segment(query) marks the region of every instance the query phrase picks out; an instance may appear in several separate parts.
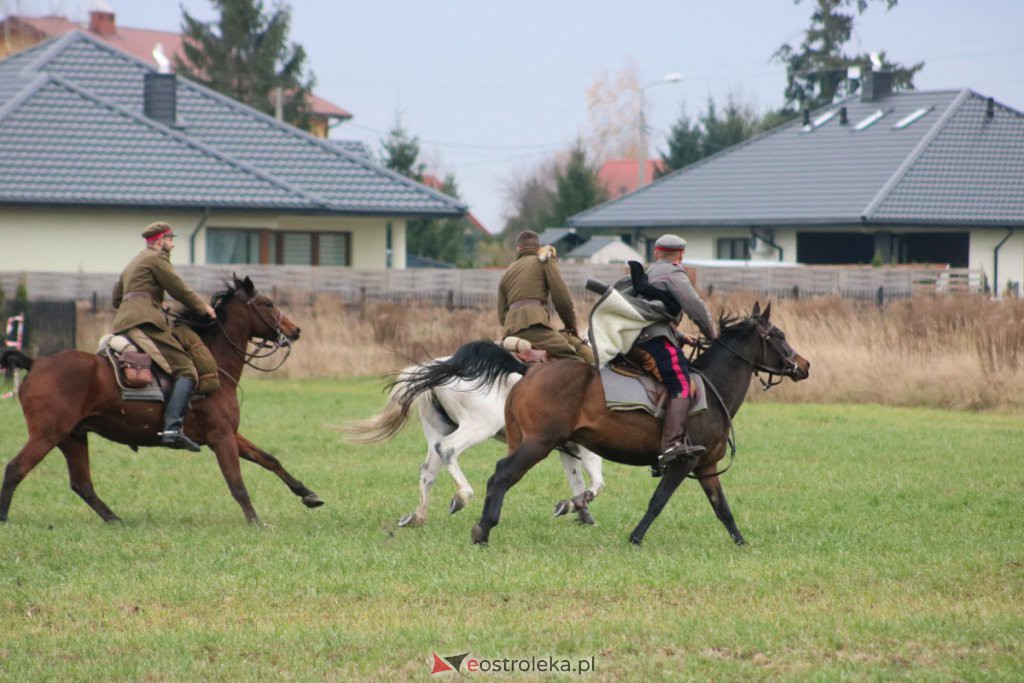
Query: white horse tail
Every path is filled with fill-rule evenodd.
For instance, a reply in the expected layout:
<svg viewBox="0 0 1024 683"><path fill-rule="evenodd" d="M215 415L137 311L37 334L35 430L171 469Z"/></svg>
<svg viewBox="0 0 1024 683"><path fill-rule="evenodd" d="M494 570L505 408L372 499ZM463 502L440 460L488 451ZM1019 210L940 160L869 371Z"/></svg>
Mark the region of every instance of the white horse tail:
<svg viewBox="0 0 1024 683"><path fill-rule="evenodd" d="M411 404L415 398L406 396L405 385L419 366L412 366L400 372L392 384L387 403L382 410L369 418L350 422L344 428L348 441L361 444L381 443L390 440L403 428L409 417Z"/></svg>

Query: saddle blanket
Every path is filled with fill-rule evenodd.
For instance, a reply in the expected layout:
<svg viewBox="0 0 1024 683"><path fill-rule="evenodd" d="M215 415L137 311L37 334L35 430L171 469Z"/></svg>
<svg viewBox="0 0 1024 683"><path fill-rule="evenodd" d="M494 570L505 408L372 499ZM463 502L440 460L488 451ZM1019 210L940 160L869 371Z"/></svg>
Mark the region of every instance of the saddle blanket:
<svg viewBox="0 0 1024 683"><path fill-rule="evenodd" d="M626 376L606 366L601 369L600 374L605 393L607 407L611 410L643 410L660 419L664 413L665 392L664 386L649 377ZM695 399L688 415L694 415L705 411L708 406L703 378L698 372L691 370L689 374Z"/></svg>

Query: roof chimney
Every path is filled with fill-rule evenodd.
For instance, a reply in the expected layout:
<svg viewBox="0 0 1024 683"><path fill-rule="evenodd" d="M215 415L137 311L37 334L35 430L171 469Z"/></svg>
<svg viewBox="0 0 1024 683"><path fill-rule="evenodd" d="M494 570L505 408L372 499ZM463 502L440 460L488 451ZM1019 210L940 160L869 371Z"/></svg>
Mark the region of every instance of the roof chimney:
<svg viewBox="0 0 1024 683"><path fill-rule="evenodd" d="M892 93L893 75L891 71L870 71L865 73L862 82L860 101L864 102L877 100L886 97Z"/></svg>
<svg viewBox="0 0 1024 683"><path fill-rule="evenodd" d="M802 126L810 126L810 113L809 109L802 109Z"/></svg>
<svg viewBox="0 0 1024 683"><path fill-rule="evenodd" d="M144 115L168 126L176 125L176 75L168 74L147 72L144 76Z"/></svg>
<svg viewBox="0 0 1024 683"><path fill-rule="evenodd" d="M994 98L990 97L986 99L986 107L985 118L991 120L994 116Z"/></svg>
<svg viewBox="0 0 1024 683"><path fill-rule="evenodd" d="M840 125L848 125L848 113L847 108L844 106L839 109L839 121Z"/></svg>
<svg viewBox="0 0 1024 683"><path fill-rule="evenodd" d="M89 17L89 31L98 35L116 35L115 12L106 9L90 10Z"/></svg>

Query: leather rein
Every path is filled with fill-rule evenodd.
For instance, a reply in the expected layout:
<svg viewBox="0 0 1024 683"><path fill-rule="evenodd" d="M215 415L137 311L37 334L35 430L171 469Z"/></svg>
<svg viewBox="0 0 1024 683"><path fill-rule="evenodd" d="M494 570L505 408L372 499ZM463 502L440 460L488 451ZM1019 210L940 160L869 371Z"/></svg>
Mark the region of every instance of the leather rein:
<svg viewBox="0 0 1024 683"><path fill-rule="evenodd" d="M796 352L792 351L788 353L782 351L771 339L770 334L771 330L763 333L758 327L758 333L762 340L763 358L769 345L788 366L783 369L770 368L744 355L719 338L714 339L710 344L699 343L695 347L695 351L698 347L708 349L716 343L720 344L734 355L752 366L754 374L761 383L764 392L782 382L782 377L787 376L798 367L795 360ZM723 474L731 468L734 462L736 451L735 428L728 407L715 386L705 374L695 369L689 370L701 375L706 386L715 397L722 409L730 432L727 441L730 448L730 457L728 465L724 468L711 473L701 475L690 473L687 478L699 480L718 476ZM758 373L759 371L768 373L768 381L763 380ZM776 381L772 381L775 376L780 378Z"/></svg>
<svg viewBox="0 0 1024 683"><path fill-rule="evenodd" d="M283 312L274 307L276 315L274 320L269 319L256 305L258 295L254 295L245 302L252 312L263 322L272 329L276 336L275 341L264 338L259 342L255 344L255 349L250 352L247 344L240 348L230 337L219 317L215 319L217 324L231 348L242 359L243 363L257 371L269 373L277 370L286 362L292 351L292 343L280 329L280 325L284 318ZM252 363L251 361L270 357L282 348L286 348L286 352L280 362L272 368L262 368Z"/></svg>

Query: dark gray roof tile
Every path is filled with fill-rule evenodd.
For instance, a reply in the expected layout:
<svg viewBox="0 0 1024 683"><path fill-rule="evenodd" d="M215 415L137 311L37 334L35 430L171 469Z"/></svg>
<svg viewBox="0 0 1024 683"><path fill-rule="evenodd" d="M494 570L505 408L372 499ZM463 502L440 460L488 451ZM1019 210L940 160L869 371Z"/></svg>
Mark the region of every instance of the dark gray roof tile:
<svg viewBox="0 0 1024 683"><path fill-rule="evenodd" d="M1024 120L1019 113L999 105L993 122L984 123L985 99L969 91L914 92L898 93L869 103L852 98L813 113L811 120L845 105L850 123L842 126L838 115L811 131L798 119L671 174L635 192L571 217L568 224L587 228L706 225L829 224L869 222L1024 222L1024 198L1019 188L1024 186ZM893 126L904 117L922 108L928 112L902 129ZM860 131L856 125L878 110L885 116Z"/></svg>
<svg viewBox="0 0 1024 683"><path fill-rule="evenodd" d="M119 186L108 203L164 204L173 196L175 205L206 205L318 210L327 212L420 215L459 215L466 209L456 200L380 167L368 157L327 141L318 139L179 76L177 83L178 123L170 130L141 116L144 74L153 70L147 64L81 32L73 32L42 44L0 63L0 141L26 141L8 166L36 170L29 178L63 173L56 159L76 156L104 171L89 178L65 175L59 193L54 182L31 188L0 170L0 201L69 201L69 197L85 196L104 204L98 190L106 181ZM116 161L129 156L143 160L140 172L129 173ZM155 192L146 172L171 187ZM44 88L26 76L26 68L38 82L38 73L51 77ZM205 173L186 171L200 157Z"/></svg>

